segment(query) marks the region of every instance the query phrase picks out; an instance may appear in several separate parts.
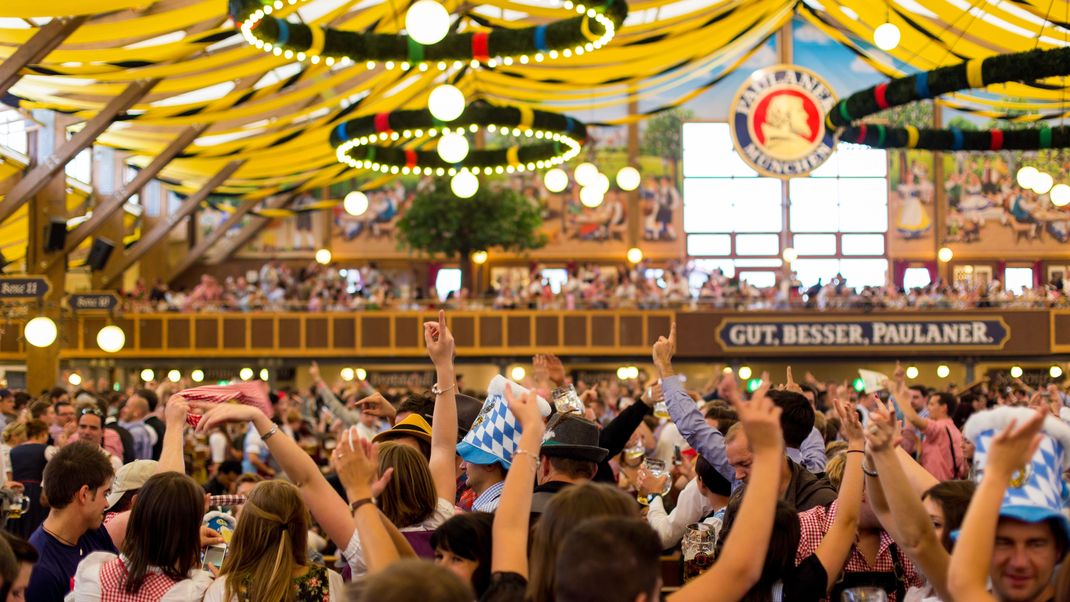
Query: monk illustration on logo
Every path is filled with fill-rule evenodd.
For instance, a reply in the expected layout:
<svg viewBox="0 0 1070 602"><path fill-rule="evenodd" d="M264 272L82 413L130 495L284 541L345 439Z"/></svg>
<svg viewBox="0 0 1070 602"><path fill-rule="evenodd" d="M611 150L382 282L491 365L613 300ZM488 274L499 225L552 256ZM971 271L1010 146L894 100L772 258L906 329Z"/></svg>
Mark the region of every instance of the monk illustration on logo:
<svg viewBox="0 0 1070 602"><path fill-rule="evenodd" d="M802 97L783 93L773 96L769 101L764 120L760 125L765 147L769 154L780 160L788 161L803 158L813 150L815 134L809 124L809 116Z"/></svg>

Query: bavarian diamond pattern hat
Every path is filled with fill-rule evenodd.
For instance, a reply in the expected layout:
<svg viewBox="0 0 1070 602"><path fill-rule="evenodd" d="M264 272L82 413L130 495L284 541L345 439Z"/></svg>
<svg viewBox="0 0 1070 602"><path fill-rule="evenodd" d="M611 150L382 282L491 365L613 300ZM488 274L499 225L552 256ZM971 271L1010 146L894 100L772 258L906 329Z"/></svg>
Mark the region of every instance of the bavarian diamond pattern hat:
<svg viewBox="0 0 1070 602"><path fill-rule="evenodd" d="M1062 480L1065 467L1070 466L1070 426L1049 415L1045 420L1041 434L1042 440L1029 465L1013 476L1001 504L1000 515L1025 522L1034 523L1053 519L1063 530L1070 540L1070 521L1067 517L1067 510L1070 505L1070 487ZM992 439L1014 419L1019 425L1035 414L1035 410L1023 407L1000 407L995 409L973 414L964 426L963 434L977 446L974 458L975 478L979 482L983 476Z"/></svg>
<svg viewBox="0 0 1070 602"><path fill-rule="evenodd" d="M515 417L509 410L504 395L505 387L509 386L515 396L527 393L527 389L497 374L488 387L488 395L479 413L465 437L457 446L457 453L467 462L479 465L487 465L497 463L508 469L520 439L521 431ZM549 415L551 406L540 396L537 400L541 412L544 417Z"/></svg>

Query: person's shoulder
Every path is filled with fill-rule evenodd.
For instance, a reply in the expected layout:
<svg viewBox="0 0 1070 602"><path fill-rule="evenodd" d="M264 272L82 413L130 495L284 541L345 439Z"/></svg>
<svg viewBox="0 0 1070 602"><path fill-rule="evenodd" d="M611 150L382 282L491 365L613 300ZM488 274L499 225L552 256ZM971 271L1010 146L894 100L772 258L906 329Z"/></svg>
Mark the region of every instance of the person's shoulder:
<svg viewBox="0 0 1070 602"><path fill-rule="evenodd" d="M96 529L88 531L80 538L80 542L92 552L101 551L117 554L118 551L115 546L109 532L103 523L101 526Z"/></svg>

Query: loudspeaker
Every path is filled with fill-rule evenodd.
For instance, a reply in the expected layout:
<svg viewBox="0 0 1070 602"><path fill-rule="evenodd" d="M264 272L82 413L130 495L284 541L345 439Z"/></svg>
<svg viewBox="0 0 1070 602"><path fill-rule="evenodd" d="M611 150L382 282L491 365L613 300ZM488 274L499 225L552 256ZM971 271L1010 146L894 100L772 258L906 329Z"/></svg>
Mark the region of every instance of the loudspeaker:
<svg viewBox="0 0 1070 602"><path fill-rule="evenodd" d="M58 219L53 219L47 227L46 225L44 252L54 252L64 250L67 232L66 220Z"/></svg>
<svg viewBox="0 0 1070 602"><path fill-rule="evenodd" d="M114 244L109 240L102 238L95 238L92 243L86 262L92 271L101 271L105 266L114 248Z"/></svg>

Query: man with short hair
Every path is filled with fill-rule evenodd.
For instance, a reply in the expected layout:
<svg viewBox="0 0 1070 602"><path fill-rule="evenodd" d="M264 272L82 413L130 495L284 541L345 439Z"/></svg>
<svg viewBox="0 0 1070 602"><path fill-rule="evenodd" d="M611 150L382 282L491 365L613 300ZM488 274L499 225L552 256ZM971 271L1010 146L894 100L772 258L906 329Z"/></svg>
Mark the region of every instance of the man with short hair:
<svg viewBox="0 0 1070 602"><path fill-rule="evenodd" d="M118 552L102 523L114 470L103 450L97 445L82 441L70 444L59 450L46 466L42 482L44 495L51 508L48 516L37 530L28 539L41 556L33 570L25 599L37 602L61 602L68 593L79 562L94 551Z"/></svg>
<svg viewBox="0 0 1070 602"><path fill-rule="evenodd" d="M122 465L122 461L103 447L105 433L103 413L94 405L87 405L79 411L77 432L78 441L87 442L100 448L108 457L113 467L113 471L118 471Z"/></svg>
<svg viewBox="0 0 1070 602"><path fill-rule="evenodd" d="M128 431L133 441L133 452L136 459L143 460L151 460L153 456L153 448L155 436L155 432L151 432L144 422L149 412L148 402L142 397L135 393L127 401L120 411L118 425Z"/></svg>
<svg viewBox="0 0 1070 602"><path fill-rule="evenodd" d="M964 452L963 437L951 418L957 406L957 399L949 393L941 392L930 396L927 405L928 417L922 416L914 407L912 403L902 402L897 404L906 420L917 429L921 436L919 463L931 474L940 481L965 478L968 467ZM902 366L897 366L895 374L895 399L911 399L910 390L904 385Z"/></svg>
<svg viewBox="0 0 1070 602"><path fill-rule="evenodd" d="M166 430L166 426L165 421L161 418L163 411L163 407L159 403L159 399L156 393L149 389L138 389L135 393L136 396L145 400L148 406L148 414L144 421L145 425L150 429L154 439L152 451L152 459L159 460L162 450L163 442Z"/></svg>
<svg viewBox="0 0 1070 602"><path fill-rule="evenodd" d="M240 462L232 460L221 462L215 475L205 483L203 487L207 493L214 496L225 495L232 493L242 472L242 466Z"/></svg>
<svg viewBox="0 0 1070 602"><path fill-rule="evenodd" d="M75 421L75 409L69 402L61 401L53 404L53 409L55 414L54 421L49 426L49 431L51 436L54 441L58 441L64 430L67 425Z"/></svg>
<svg viewBox="0 0 1070 602"><path fill-rule="evenodd" d="M657 535L641 519L621 517L600 517L583 521L566 536L557 555L554 576L554 598L556 602L655 602L660 599L661 577L659 559L661 548Z"/></svg>
<svg viewBox="0 0 1070 602"><path fill-rule="evenodd" d="M65 389L61 387L54 387L49 391L50 404L55 405L56 403L65 402L69 403L71 400L69 392Z"/></svg>
<svg viewBox="0 0 1070 602"><path fill-rule="evenodd" d="M554 494L571 485L587 482L595 476L599 464L608 454L608 450L599 446L599 428L597 424L571 413L556 414L547 425L546 437L540 449L540 456L537 475L537 486L533 495L531 511L533 515L540 515Z"/></svg>

